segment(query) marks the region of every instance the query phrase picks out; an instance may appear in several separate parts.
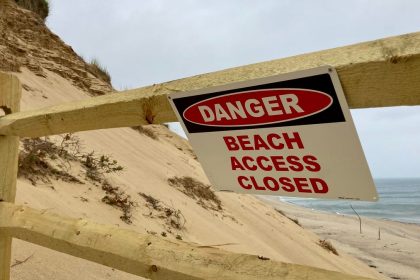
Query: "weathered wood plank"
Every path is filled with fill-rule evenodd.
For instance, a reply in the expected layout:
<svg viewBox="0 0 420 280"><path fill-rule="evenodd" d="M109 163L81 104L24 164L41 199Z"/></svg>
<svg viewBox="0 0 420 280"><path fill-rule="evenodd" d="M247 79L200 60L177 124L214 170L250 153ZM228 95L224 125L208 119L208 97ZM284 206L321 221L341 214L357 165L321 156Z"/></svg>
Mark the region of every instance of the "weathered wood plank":
<svg viewBox="0 0 420 280"><path fill-rule="evenodd" d="M130 230L126 230L113 226L95 224L84 219L72 219L29 208L3 202L0 205L0 229L7 232L17 238L52 249L128 272L136 275L153 279L170 279L174 280L201 279L239 279L243 280L254 279L323 279L328 280L363 279L367 278L300 265L277 262L269 260L261 260L256 256L229 252L215 248L201 247L196 244L191 244L175 240L168 240L150 235L140 234Z"/></svg>
<svg viewBox="0 0 420 280"><path fill-rule="evenodd" d="M420 32L338 48L229 69L222 71L201 75L128 91L103 96L29 112L23 112L5 117L0 122L0 135L8 135L29 136L31 137L95 129L130 126L154 123L177 121L175 116L166 98L167 94L176 91L189 91L275 75L327 65L334 66L337 70L350 108L362 108L407 105L420 105Z"/></svg>
<svg viewBox="0 0 420 280"><path fill-rule="evenodd" d="M0 136L0 201L13 202L15 198L16 188L17 173L18 157L19 137L13 136ZM18 79L12 75L0 73L0 108L6 113L13 113L19 111L21 88ZM8 280L10 276L11 248L12 239L8 234L0 230L0 280Z"/></svg>

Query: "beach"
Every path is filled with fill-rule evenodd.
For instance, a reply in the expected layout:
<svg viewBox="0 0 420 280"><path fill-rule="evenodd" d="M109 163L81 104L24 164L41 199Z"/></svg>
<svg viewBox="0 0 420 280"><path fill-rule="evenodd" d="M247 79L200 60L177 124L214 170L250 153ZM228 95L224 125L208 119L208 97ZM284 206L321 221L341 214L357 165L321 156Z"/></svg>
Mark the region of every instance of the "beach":
<svg viewBox="0 0 420 280"><path fill-rule="evenodd" d="M368 218L362 216L362 233L360 233L359 222L357 216L334 214L322 211L316 211L289 203L277 201L266 197L259 197L265 202L280 210L287 216L297 220L304 228L312 231L317 234L320 238L330 241L339 253L343 252L360 260L391 279L399 279L416 280L420 279L420 225L386 220ZM380 230L380 241L379 238L379 228Z"/></svg>

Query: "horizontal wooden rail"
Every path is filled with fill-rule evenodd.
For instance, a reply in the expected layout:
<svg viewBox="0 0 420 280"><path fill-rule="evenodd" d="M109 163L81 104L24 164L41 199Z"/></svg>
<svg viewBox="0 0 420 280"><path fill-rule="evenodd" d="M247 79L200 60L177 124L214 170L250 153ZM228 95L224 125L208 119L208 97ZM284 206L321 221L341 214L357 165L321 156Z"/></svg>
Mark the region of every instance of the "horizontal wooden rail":
<svg viewBox="0 0 420 280"><path fill-rule="evenodd" d="M137 89L107 95L33 111L16 113L0 118L0 135L13 135L25 137L33 137L96 129L120 127L177 121L167 99L167 94L176 91L188 91L218 86L225 84L259 78L327 65L334 66L337 70L350 108L363 108L408 105L420 105L420 32L348 46L260 63L192 77Z"/></svg>
<svg viewBox="0 0 420 280"><path fill-rule="evenodd" d="M234 253L214 248L173 240L167 240L150 235L140 234L130 230L121 229L114 226L101 225L82 219L73 219L60 216L22 206L17 206L10 203L0 202L0 232L5 234L58 251L108 266L140 276L152 279L171 279L175 280L202 279L239 279L243 280L254 279L289 279L319 279L332 280L369 279L358 276L354 276L307 266L277 262L269 260L260 260L258 256Z"/></svg>

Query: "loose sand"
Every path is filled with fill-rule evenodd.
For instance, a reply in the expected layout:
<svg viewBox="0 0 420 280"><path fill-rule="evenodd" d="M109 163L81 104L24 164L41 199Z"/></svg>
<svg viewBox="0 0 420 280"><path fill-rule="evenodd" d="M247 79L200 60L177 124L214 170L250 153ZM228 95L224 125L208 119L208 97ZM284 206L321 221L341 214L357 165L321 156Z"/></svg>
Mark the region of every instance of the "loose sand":
<svg viewBox="0 0 420 280"><path fill-rule="evenodd" d="M169 239L174 238L178 233L186 241L206 245L227 244L220 247L226 250L264 256L275 260L306 265L379 279L387 279L374 269L360 261L342 252L337 256L318 245L320 237L296 224L277 212L272 207L252 196L223 193L218 193L223 205L223 211L206 210L193 199L174 188L169 186L167 179L176 176L190 176L205 183L209 183L200 165L194 158L187 142L162 126L156 126L152 128L159 138L155 140L130 128L101 130L78 133L84 144L85 149L111 155L127 169L123 172L108 176L109 180L129 194L135 203L133 210L132 224L126 224L120 219L121 211L101 201L105 194L100 187L88 182L83 185L58 181L54 181L50 184L38 184L34 186L27 180L19 178L17 190L17 203L76 218L83 217L101 223L112 224L137 231L142 234L166 232ZM130 275L30 244L15 240L12 260L16 265L12 269L12 279L139 279ZM22 82L32 88L23 91L22 110L26 110L88 97L85 93L57 74L47 71L47 78L40 78L24 68L18 75ZM149 216L150 209L145 206L145 201L137 193L143 192L181 211L186 220L185 228L169 232L166 224L160 219ZM25 263L16 264L29 257Z"/></svg>

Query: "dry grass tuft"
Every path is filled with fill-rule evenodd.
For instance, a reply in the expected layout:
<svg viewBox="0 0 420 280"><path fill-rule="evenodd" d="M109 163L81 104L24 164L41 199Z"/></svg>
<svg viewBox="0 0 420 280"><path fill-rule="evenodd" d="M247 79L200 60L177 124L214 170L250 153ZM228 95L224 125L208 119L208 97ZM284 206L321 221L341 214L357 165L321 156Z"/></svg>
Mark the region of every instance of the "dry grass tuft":
<svg viewBox="0 0 420 280"><path fill-rule="evenodd" d="M109 84L111 84L111 77L106 67L101 64L96 58L93 58L87 65L87 70L91 73L96 77L108 83Z"/></svg>
<svg viewBox="0 0 420 280"><path fill-rule="evenodd" d="M162 208L159 200L151 196L144 193L139 192L138 194L146 201L147 206L150 206L152 209L160 211Z"/></svg>
<svg viewBox="0 0 420 280"><path fill-rule="evenodd" d="M22 140L23 148L19 153L18 176L26 178L35 186L38 182L47 183L51 183L51 179L83 184L81 180L69 173L70 161L75 160L66 150L52 142L46 137L44 138L36 138L24 139Z"/></svg>
<svg viewBox="0 0 420 280"><path fill-rule="evenodd" d="M123 214L120 217L121 220L128 224L132 224L132 207L136 204L130 199L132 198L123 191L121 191L119 187L112 186L109 182L105 180L102 184L102 188L107 194L102 198L102 202L115 207L121 210Z"/></svg>
<svg viewBox="0 0 420 280"><path fill-rule="evenodd" d="M154 140L158 140L158 135L151 129L145 126L134 126L136 127L132 127L132 128L140 133L145 135L149 137Z"/></svg>
<svg viewBox="0 0 420 280"><path fill-rule="evenodd" d="M275 211L284 216L286 216L286 214L284 213L285 212L279 209L275 208Z"/></svg>
<svg viewBox="0 0 420 280"><path fill-rule="evenodd" d="M45 21L49 14L49 2L46 0L15 0L15 1L19 6L23 8L31 11L37 14Z"/></svg>
<svg viewBox="0 0 420 280"><path fill-rule="evenodd" d="M297 225L301 227L303 226L300 224L298 219L297 218L293 218L287 217L288 218L292 221Z"/></svg>
<svg viewBox="0 0 420 280"><path fill-rule="evenodd" d="M183 176L185 177L173 177L168 179L169 185L176 188L188 196L198 201L196 202L205 209L208 209L217 211L221 211L223 210L221 201L220 200L211 188L211 185L206 185L199 181L191 177Z"/></svg>
<svg viewBox="0 0 420 280"><path fill-rule="evenodd" d="M329 251L338 256L339 255L337 251L329 241L325 240L319 240L318 245L320 245L320 246L328 251Z"/></svg>
<svg viewBox="0 0 420 280"><path fill-rule="evenodd" d="M145 200L147 207L151 210L147 216L149 217L162 219L168 227L167 231L171 233L171 229L181 230L185 228L186 219L180 210L168 205L161 201L151 196L144 193L139 192L138 194Z"/></svg>
<svg viewBox="0 0 420 280"><path fill-rule="evenodd" d="M284 216L295 223L297 225L301 227L303 226L300 224L298 219L296 218L292 218L285 214L284 211L281 210L276 208L275 211Z"/></svg>
<svg viewBox="0 0 420 280"><path fill-rule="evenodd" d="M86 170L86 177L94 181L99 182L103 181L104 174L115 173L124 170L124 169L116 160L111 158L109 155L98 155L92 151L93 152L83 154L79 157L82 164Z"/></svg>
<svg viewBox="0 0 420 280"><path fill-rule="evenodd" d="M63 134L59 139L54 141L47 137L22 139L22 144L23 148L19 154L18 176L28 179L35 186L37 182L50 183L52 179L84 184L82 180L71 174L71 168L72 164L78 164L86 170L85 178L92 181L102 183L104 179L104 174L113 173L123 170L123 168L118 162L107 155L99 155L94 152L84 152L81 140L76 136L72 134Z"/></svg>

